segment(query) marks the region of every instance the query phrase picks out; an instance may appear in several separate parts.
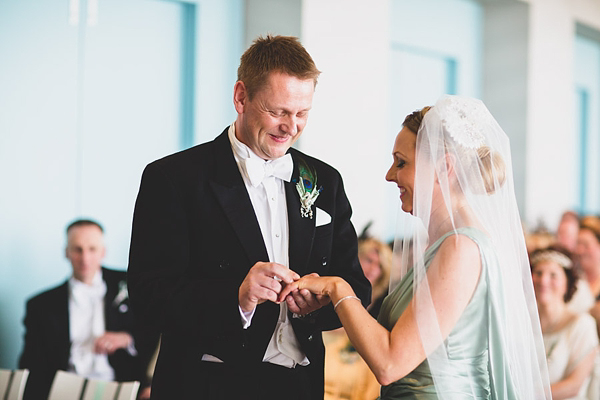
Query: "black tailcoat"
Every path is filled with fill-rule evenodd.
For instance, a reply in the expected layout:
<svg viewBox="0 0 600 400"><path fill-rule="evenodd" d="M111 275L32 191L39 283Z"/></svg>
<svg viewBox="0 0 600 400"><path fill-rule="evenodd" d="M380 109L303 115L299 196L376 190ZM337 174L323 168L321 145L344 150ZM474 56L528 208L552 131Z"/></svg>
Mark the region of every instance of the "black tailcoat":
<svg viewBox="0 0 600 400"><path fill-rule="evenodd" d="M214 140L150 163L144 171L134 213L128 275L133 308L147 322L155 322L162 333L161 349L153 381L153 399L185 398L182 387L193 387L194 375L203 354L209 354L251 373L262 360L278 319L279 305L268 301L258 306L249 329L243 330L238 305L238 289L250 269L257 261L270 261L250 198L235 160L226 130ZM301 276L313 272L323 275L337 275L349 282L366 306L370 297L370 286L363 274L357 256L357 237L350 220L351 210L339 173L329 165L290 148L294 164L292 182L285 182L289 227L289 266ZM340 324L332 306L328 305L305 319L291 319L296 336L310 362L309 369L313 398L323 398L324 348L320 331L338 328ZM317 171L317 185L323 189L312 208L319 207L331 216L331 223L316 227L316 218L302 218L296 185L300 158Z"/></svg>

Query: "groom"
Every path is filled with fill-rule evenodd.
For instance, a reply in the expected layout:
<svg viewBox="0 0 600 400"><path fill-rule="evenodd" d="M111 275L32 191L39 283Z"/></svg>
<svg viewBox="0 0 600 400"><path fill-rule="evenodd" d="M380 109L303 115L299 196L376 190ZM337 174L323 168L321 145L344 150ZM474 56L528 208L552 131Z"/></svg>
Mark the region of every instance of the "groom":
<svg viewBox="0 0 600 400"><path fill-rule="evenodd" d="M324 348L320 331L338 328L340 324L329 300L303 291L293 293L281 304L274 303L283 286L305 274L338 275L347 280L366 306L370 297L370 286L363 274L357 258L357 238L350 220L351 210L339 173L327 164L291 148L302 133L307 121L319 72L308 53L295 37L269 36L257 39L242 56L233 95L237 119L214 140L153 162L144 171L134 213L128 275L131 301L141 324L156 324L162 333L161 346L153 380L152 399L323 399Z"/></svg>

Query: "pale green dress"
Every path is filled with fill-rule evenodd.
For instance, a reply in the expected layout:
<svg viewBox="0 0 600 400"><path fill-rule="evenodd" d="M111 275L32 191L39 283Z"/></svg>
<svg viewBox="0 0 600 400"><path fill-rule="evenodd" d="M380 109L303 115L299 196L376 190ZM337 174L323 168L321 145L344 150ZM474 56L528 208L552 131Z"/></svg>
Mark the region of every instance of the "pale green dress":
<svg viewBox="0 0 600 400"><path fill-rule="evenodd" d="M472 298L457 323L444 343L450 364L445 373L445 392L451 394L450 398L458 400L467 399L516 399L508 373L501 346L502 340L498 333L498 322L503 316L503 310L498 310L490 296L490 284L489 271L491 266L497 267L497 259L489 238L482 232L476 229L467 227L458 229L456 233L468 236L479 246L482 262L482 273ZM381 389L381 400L402 399L429 400L438 398L427 359L414 370L403 378ZM380 323L390 331L413 297L413 271L411 268L396 289L387 296L383 303L378 319ZM444 239L455 233L451 231L435 242L424 254L425 267L428 268ZM504 382L495 386L494 382ZM501 285L500 281L492 285Z"/></svg>

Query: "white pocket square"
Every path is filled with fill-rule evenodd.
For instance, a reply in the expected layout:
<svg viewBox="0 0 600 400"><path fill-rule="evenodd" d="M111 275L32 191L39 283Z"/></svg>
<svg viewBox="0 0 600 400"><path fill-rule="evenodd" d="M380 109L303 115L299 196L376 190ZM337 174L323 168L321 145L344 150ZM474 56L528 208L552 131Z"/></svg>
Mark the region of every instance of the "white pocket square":
<svg viewBox="0 0 600 400"><path fill-rule="evenodd" d="M317 227L328 224L331 222L331 216L325 211L317 207L316 210L316 227Z"/></svg>

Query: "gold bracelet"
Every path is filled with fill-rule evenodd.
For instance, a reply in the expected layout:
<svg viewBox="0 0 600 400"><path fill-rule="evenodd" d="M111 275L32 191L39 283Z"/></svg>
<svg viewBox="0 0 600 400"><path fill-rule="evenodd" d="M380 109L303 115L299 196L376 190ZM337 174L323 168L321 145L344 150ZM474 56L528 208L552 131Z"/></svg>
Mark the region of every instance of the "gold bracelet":
<svg viewBox="0 0 600 400"><path fill-rule="evenodd" d="M341 303L345 300L350 299L355 299L362 303L360 299L358 297L351 295L343 297L337 301L333 308L335 312L336 309L339 305Z"/></svg>

